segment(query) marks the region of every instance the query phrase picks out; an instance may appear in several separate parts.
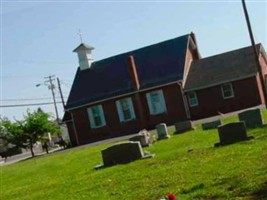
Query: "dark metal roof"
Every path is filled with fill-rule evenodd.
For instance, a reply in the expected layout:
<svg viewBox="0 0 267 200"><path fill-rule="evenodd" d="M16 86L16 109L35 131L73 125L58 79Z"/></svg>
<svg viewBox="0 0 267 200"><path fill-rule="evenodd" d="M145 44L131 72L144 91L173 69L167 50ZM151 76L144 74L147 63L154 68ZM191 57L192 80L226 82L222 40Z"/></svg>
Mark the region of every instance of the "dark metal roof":
<svg viewBox="0 0 267 200"><path fill-rule="evenodd" d="M198 60L194 60L191 64L187 79L185 83L184 89L185 91L202 89L213 86L223 83L241 79L251 76L255 75L257 72L257 68L254 55L253 49L251 46L213 56L205 58ZM261 46L262 45L258 44L256 46L258 53Z"/></svg>
<svg viewBox="0 0 267 200"><path fill-rule="evenodd" d="M169 40L156 44L125 53L118 55L92 63L92 65L90 69L81 70L78 68L67 103L66 108L69 109L112 97L125 94L134 91L128 64L128 56L134 56L136 66L141 86L140 89L144 89L171 82L181 80L183 77L185 58L189 35L185 35L180 37Z"/></svg>

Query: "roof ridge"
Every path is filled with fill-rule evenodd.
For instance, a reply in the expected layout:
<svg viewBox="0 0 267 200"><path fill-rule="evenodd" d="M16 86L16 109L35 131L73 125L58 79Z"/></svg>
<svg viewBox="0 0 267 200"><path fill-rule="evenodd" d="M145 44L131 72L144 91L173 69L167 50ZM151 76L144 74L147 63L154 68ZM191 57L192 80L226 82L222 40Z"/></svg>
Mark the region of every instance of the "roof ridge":
<svg viewBox="0 0 267 200"><path fill-rule="evenodd" d="M190 36L190 32L189 34L185 34L181 36L166 40L152 44L151 44L147 46L142 47L132 50L122 53L120 53L116 55L110 56L106 58L99 60L93 62L92 66L93 68L93 64L99 62L105 61L105 60L114 58L129 54L134 53L134 52L149 48L153 46L159 45L165 43L165 42L169 42L173 40L179 39L183 37L188 37Z"/></svg>
<svg viewBox="0 0 267 200"><path fill-rule="evenodd" d="M232 50L218 54L217 54L210 56L206 57L196 60L192 61L195 62L200 62L207 59L213 58L224 55L233 53L234 52L235 52L248 49L253 47L252 46L251 44L250 46L248 46ZM261 45L263 44L259 43L255 45L257 49L258 48L259 49Z"/></svg>

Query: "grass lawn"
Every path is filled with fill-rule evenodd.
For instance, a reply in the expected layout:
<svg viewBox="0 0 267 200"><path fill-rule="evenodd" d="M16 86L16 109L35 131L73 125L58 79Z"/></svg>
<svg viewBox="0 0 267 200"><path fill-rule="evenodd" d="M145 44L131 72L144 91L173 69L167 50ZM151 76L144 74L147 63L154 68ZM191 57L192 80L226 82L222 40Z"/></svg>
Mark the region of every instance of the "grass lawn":
<svg viewBox="0 0 267 200"><path fill-rule="evenodd" d="M181 199L267 199L267 127L249 130L249 135L253 135L256 139L214 149L214 143L219 141L217 130L202 131L199 124L196 130L177 135L173 135L170 139L157 142L144 150L157 154L154 158L136 161L131 163L95 170L94 166L103 162L100 151L111 144L103 144L98 146L73 149L24 161L14 164L1 167L1 200L91 200L95 199L110 200L157 200L168 192L172 192ZM224 122L238 121L237 116L226 118ZM267 122L267 113L265 109L264 116ZM171 134L175 130L169 130Z"/></svg>

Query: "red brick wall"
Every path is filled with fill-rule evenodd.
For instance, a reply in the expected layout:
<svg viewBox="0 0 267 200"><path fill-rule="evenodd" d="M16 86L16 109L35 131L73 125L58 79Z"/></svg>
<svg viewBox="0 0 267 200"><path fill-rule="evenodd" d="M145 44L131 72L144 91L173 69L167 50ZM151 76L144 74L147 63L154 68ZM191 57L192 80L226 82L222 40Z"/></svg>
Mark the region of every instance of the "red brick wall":
<svg viewBox="0 0 267 200"><path fill-rule="evenodd" d="M216 86L209 88L196 91L198 98L199 105L195 107L190 108L192 119L198 119L218 115L218 113L226 113L243 109L259 105L261 104L261 100L257 81L256 77L249 78L233 82L232 83L233 88L235 97L230 99L223 99L221 90L221 86Z"/></svg>
<svg viewBox="0 0 267 200"><path fill-rule="evenodd" d="M139 112L137 108L137 103L138 99L135 94L131 96L137 119L127 122L120 123L116 105L116 99L111 100L101 103L104 111L106 122L106 126L94 129L91 129L88 115L87 111L87 107L74 110L72 112L74 119L79 142L79 145L107 138L135 133L144 128L149 129L155 128L155 125L162 123L166 123L170 125L176 122L186 120L186 116L181 95L180 88L178 84L173 84L162 88L168 112L163 114L155 115L150 115L148 105L146 99L146 93L153 91L158 89L142 92L140 94L140 100L143 107L143 114L145 123L145 127L141 125L139 117Z"/></svg>
<svg viewBox="0 0 267 200"><path fill-rule="evenodd" d="M184 71L185 69L185 71L184 75L185 79L188 74L190 68L191 62L192 60L196 60L199 59L197 49L192 49L188 48L186 51L186 57Z"/></svg>
<svg viewBox="0 0 267 200"><path fill-rule="evenodd" d="M260 54L259 59L259 60L262 70L263 75L266 75L267 73L267 64L265 60L262 55L263 54Z"/></svg>
<svg viewBox="0 0 267 200"><path fill-rule="evenodd" d="M263 77L265 85L265 90L267 94L267 65L266 61L263 57L262 54L260 54L259 59L259 60L261 67L263 75ZM263 91L261 91L262 99L263 104L265 102L264 98ZM262 85L260 83L260 79L259 82L260 85L258 86Z"/></svg>
<svg viewBox="0 0 267 200"><path fill-rule="evenodd" d="M142 93L142 102L144 106L146 119L147 123L147 128L150 129L155 128L155 125L165 122L167 125L171 125L175 123L175 122L182 121L186 120L186 113L185 113L183 101L181 95L180 86L177 84L173 84L162 88L164 96L167 109L167 113L165 113L157 115L151 115L149 114L149 110L146 98L146 93L153 91L153 90L148 91ZM159 90L157 89L153 89L155 90Z"/></svg>

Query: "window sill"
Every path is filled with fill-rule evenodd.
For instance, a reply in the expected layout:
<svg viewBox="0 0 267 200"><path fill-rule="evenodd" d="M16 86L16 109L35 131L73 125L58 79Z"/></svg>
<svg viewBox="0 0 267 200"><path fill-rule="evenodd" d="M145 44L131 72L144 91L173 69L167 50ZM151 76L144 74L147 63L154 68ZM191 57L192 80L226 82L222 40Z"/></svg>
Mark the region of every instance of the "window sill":
<svg viewBox="0 0 267 200"><path fill-rule="evenodd" d="M150 113L150 115L157 116L155 115L167 114L167 111L163 111L165 112L155 113Z"/></svg>
<svg viewBox="0 0 267 200"><path fill-rule="evenodd" d="M120 121L120 123L126 123L131 121L135 121L137 119L135 118L131 119L125 120L124 121Z"/></svg>
<svg viewBox="0 0 267 200"><path fill-rule="evenodd" d="M227 97L223 97L224 100L230 99L234 98L234 96L231 96Z"/></svg>
<svg viewBox="0 0 267 200"><path fill-rule="evenodd" d="M100 125L102 126L91 127L91 129L96 129L101 128L107 126L105 125Z"/></svg>

